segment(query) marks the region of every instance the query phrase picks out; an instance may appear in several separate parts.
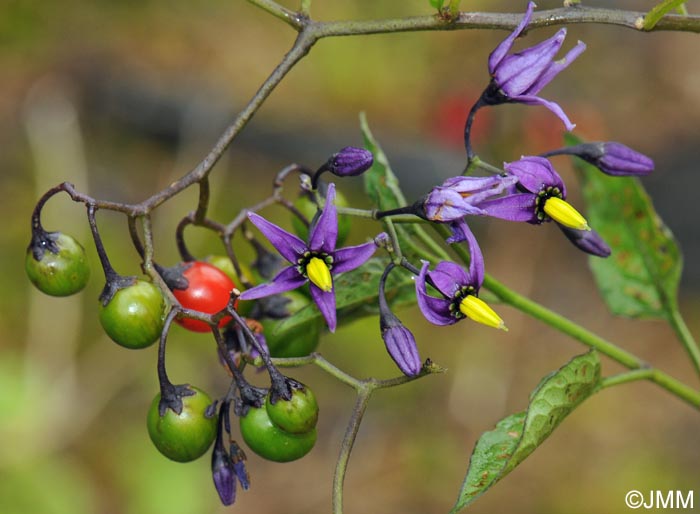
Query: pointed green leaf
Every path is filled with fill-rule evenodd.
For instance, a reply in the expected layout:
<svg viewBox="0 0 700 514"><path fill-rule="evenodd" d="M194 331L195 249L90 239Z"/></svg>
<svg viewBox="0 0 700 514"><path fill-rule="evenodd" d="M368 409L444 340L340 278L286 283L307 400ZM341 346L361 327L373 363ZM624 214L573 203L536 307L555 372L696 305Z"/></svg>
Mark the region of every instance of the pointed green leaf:
<svg viewBox="0 0 700 514"><path fill-rule="evenodd" d="M657 23L671 10L680 8L682 5L686 3L686 0L664 0L649 11L644 17L643 30L652 30Z"/></svg>
<svg viewBox="0 0 700 514"><path fill-rule="evenodd" d="M546 376L531 394L528 409L524 412L511 415L498 422L494 430L484 433L477 442L470 459L468 470L457 501L450 514L454 514L467 506L510 472L530 455L577 406L597 390L600 380L600 362L596 351L592 350L585 354L575 357L560 369Z"/></svg>
<svg viewBox="0 0 700 514"><path fill-rule="evenodd" d="M589 262L599 289L608 307L614 314L631 317L662 318L667 319L676 308L677 291L682 268L682 258L680 250L671 232L655 211L651 199L638 179L633 177L614 177L603 174L596 167L575 158L575 166L582 176L583 194L587 207L587 216L589 223L605 240L612 249L612 255L606 259L591 257ZM580 141L570 136L566 139L568 144L576 144Z"/></svg>
<svg viewBox="0 0 700 514"><path fill-rule="evenodd" d="M380 210L387 210L406 206L407 202L400 188L398 179L394 174L384 152L370 130L364 113L360 113L360 123L366 148L374 155L374 163L371 169L363 174L365 190L373 202L374 206ZM418 224L410 224L402 223L396 225L396 231L404 256L410 259L417 259L427 254L425 251L420 251L419 242L430 238ZM417 222L421 221L416 217Z"/></svg>

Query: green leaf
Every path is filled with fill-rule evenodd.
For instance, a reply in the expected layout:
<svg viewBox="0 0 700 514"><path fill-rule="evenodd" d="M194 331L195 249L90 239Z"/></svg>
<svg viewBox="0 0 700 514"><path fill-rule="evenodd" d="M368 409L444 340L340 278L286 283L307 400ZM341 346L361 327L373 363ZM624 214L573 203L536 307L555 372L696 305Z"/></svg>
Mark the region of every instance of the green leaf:
<svg viewBox="0 0 700 514"><path fill-rule="evenodd" d="M374 154L374 162L372 167L363 174L365 190L376 208L380 210L387 210L406 206L407 202L400 188L398 179L394 174L384 152L370 130L364 113L360 113L360 123L366 149ZM426 232L416 224L396 224L397 236L404 256L410 259L417 259L423 257L428 253L421 247L416 242L430 238Z"/></svg>
<svg viewBox="0 0 700 514"><path fill-rule="evenodd" d="M680 8L687 0L664 0L649 11L644 17L643 30L652 30L659 21L671 10Z"/></svg>
<svg viewBox="0 0 700 514"><path fill-rule="evenodd" d="M655 211L651 199L638 179L633 177L614 177L605 175L594 166L576 158L574 165L582 175L583 195L587 205L587 217L590 224L606 241L612 249L612 255L606 259L591 257L589 262L599 289L610 311L620 316L668 319L676 309L677 293L682 267L682 258L680 250L671 232ZM567 136L567 144L577 144L581 141L572 136Z"/></svg>
<svg viewBox="0 0 700 514"><path fill-rule="evenodd" d="M494 430L484 433L477 442L470 459L469 467L456 504L450 512L454 514L464 508L483 494L529 456L579 404L596 391L600 381L600 362L596 351L592 350L585 354L575 357L560 369L544 377L535 390L531 394L527 411L511 415L498 422Z"/></svg>
<svg viewBox="0 0 700 514"><path fill-rule="evenodd" d="M345 323L364 317L378 314L378 288L379 280L390 259L384 257L374 257L361 267L334 277L334 286L336 294L336 305L338 320ZM388 278L386 289L387 299L391 306L398 307L415 304L415 284L410 272L397 268ZM312 319L321 318L321 313L314 303L297 312L279 325L277 332L281 333L292 329Z"/></svg>
<svg viewBox="0 0 700 514"><path fill-rule="evenodd" d="M444 4L445 0L429 0L430 5L439 11L441 10Z"/></svg>

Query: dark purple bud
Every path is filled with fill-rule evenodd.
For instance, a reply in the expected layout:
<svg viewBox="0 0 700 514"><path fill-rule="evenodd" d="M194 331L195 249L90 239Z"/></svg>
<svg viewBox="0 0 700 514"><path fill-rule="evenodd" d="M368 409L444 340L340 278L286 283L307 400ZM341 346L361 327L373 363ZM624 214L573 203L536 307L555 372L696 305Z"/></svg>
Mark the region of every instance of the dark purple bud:
<svg viewBox="0 0 700 514"><path fill-rule="evenodd" d="M597 167L604 173L614 176L640 176L650 174L654 169L654 163L652 159L620 143L612 142L594 142L592 143L586 143L570 147L568 153L575 155Z"/></svg>
<svg viewBox="0 0 700 514"><path fill-rule="evenodd" d="M389 272L393 269L394 265L390 264L385 270L380 282L378 299L380 312L380 329L387 351L402 372L408 376L415 376L420 372L422 365L414 336L391 311L386 300L385 289L385 283Z"/></svg>
<svg viewBox="0 0 700 514"><path fill-rule="evenodd" d="M243 489L244 490L248 490L250 486L250 478L245 465L246 457L245 453L243 451L235 441L231 441L230 454L234 472Z"/></svg>
<svg viewBox="0 0 700 514"><path fill-rule="evenodd" d="M337 176L343 177L360 175L371 167L373 163L373 154L366 149L354 147L345 147L331 157L327 163L327 170Z"/></svg>
<svg viewBox="0 0 700 514"><path fill-rule="evenodd" d="M211 466L213 479L215 487L223 504L228 506L234 503L236 498L236 475L233 464L230 457L224 448L220 437L217 437L217 441L212 454L212 459Z"/></svg>
<svg viewBox="0 0 700 514"><path fill-rule="evenodd" d="M585 252L592 255L605 258L611 254L611 250L599 234L593 230L580 230L569 228L557 223L557 224L564 234L576 247Z"/></svg>

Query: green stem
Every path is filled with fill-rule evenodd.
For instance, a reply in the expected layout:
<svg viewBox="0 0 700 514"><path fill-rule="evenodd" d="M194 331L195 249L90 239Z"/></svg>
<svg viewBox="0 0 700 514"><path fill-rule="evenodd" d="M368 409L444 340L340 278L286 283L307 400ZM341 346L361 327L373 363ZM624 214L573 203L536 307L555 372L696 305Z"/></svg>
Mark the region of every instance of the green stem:
<svg viewBox="0 0 700 514"><path fill-rule="evenodd" d="M301 30L303 26L299 19L298 15L292 11L283 7L273 0L247 0L251 3L262 9L288 24L297 30ZM310 2L309 0L302 0L302 13L306 7L306 11L307 13Z"/></svg>
<svg viewBox="0 0 700 514"><path fill-rule="evenodd" d="M395 263L399 263L403 257L400 244L394 223L388 218L382 221L386 227L391 241L392 251L392 261Z"/></svg>
<svg viewBox="0 0 700 514"><path fill-rule="evenodd" d="M603 378L600 383L599 389L602 389L630 382L641 380L650 380L653 376L656 370L649 368L645 369L638 369L621 373L608 377Z"/></svg>
<svg viewBox="0 0 700 514"><path fill-rule="evenodd" d="M696 341L687 326L682 315L677 308L671 309L672 314L669 320L670 324L689 355L697 373L700 374L700 350Z"/></svg>
<svg viewBox="0 0 700 514"><path fill-rule="evenodd" d="M334 474L332 500L333 514L342 514L343 510L343 484L351 452L355 442L363 416L368 404L371 395L374 390L374 385L367 384L358 391L357 399L342 442L341 447Z"/></svg>
<svg viewBox="0 0 700 514"><path fill-rule="evenodd" d="M501 301L562 332L605 355L626 367L633 370L643 370L649 373L648 379L696 408L700 407L700 393L674 378L659 370L651 367L635 355L606 340L581 326L532 300L517 293L487 274L484 280L483 287L495 294ZM451 245L455 252L465 263L469 263L469 255L465 248L458 244ZM436 230L442 234L447 228L437 225Z"/></svg>
<svg viewBox="0 0 700 514"><path fill-rule="evenodd" d="M645 367L646 363L634 355L593 333L561 315L511 290L506 286L487 274L482 285L496 295L502 301L568 335L618 362L628 368L633 369Z"/></svg>

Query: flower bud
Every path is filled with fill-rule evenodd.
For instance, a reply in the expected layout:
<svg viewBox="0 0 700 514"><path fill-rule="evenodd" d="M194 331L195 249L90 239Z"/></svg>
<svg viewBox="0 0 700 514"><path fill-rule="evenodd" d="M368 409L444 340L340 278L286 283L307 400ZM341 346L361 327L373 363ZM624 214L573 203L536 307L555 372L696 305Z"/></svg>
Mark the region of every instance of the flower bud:
<svg viewBox="0 0 700 514"><path fill-rule="evenodd" d="M652 159L620 143L612 142L601 142L597 143L590 143L578 145L576 155L599 168L603 173L614 176L640 176L650 174L654 169L654 163Z"/></svg>
<svg viewBox="0 0 700 514"><path fill-rule="evenodd" d="M394 265L390 264L385 270L380 282L378 295L380 315L380 325L381 335L386 347L387 351L402 372L408 376L415 376L420 372L422 365L414 336L391 311L386 300L385 291L385 283L389 272L393 269Z"/></svg>
<svg viewBox="0 0 700 514"><path fill-rule="evenodd" d="M328 160L327 165L327 170L337 176L343 177L350 176L356 176L361 174L370 168L373 164L373 154L366 149L348 146L342 149Z"/></svg>
<svg viewBox="0 0 700 514"><path fill-rule="evenodd" d="M234 467L228 454L222 445L216 444L212 454L212 461L211 465L213 481L220 498L222 504L227 506L234 503L236 498L236 476L234 471Z"/></svg>
<svg viewBox="0 0 700 514"><path fill-rule="evenodd" d="M579 249L589 254L596 256L605 258L611 254L611 250L599 234L593 230L578 230L557 224L567 238Z"/></svg>

